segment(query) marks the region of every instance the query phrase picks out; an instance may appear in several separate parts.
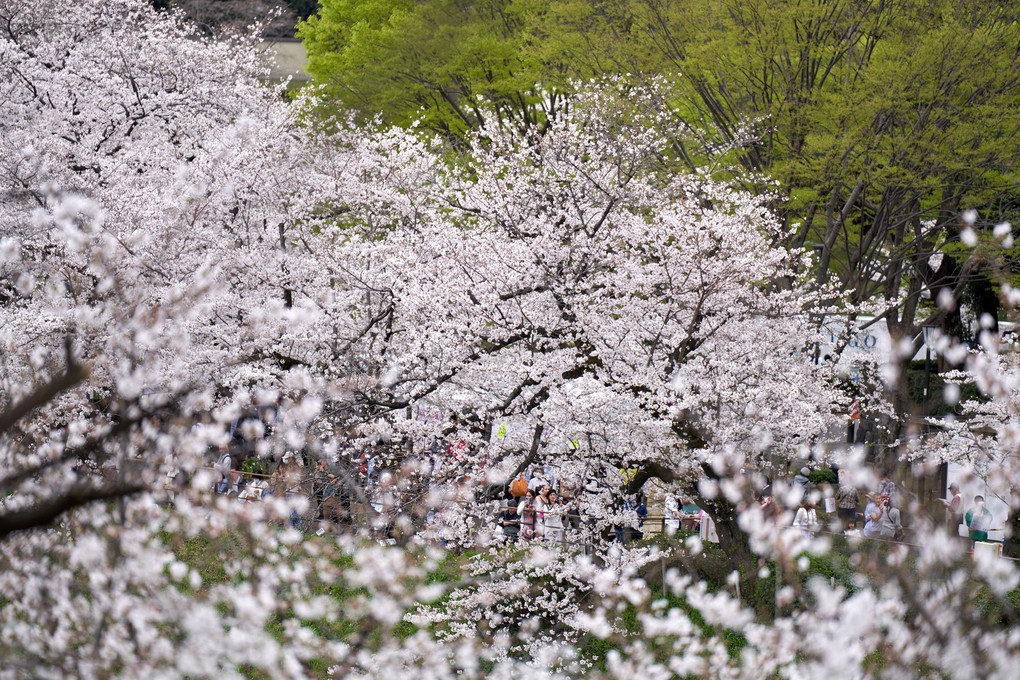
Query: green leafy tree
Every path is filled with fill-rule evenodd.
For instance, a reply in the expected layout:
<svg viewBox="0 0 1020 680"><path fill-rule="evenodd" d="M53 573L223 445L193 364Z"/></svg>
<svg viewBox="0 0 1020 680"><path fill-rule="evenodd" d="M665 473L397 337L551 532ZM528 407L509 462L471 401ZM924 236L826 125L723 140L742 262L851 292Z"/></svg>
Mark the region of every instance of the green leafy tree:
<svg viewBox="0 0 1020 680"><path fill-rule="evenodd" d="M525 57L527 4L505 0L417 2L413 0L325 0L318 14L299 24L298 35L304 40L309 60L308 70L324 88L328 103L382 117L388 122L405 125L418 121L429 129L440 131L453 140L479 124L479 107L483 101L493 106L503 122L523 129L545 120L545 114L557 101L556 91L544 86L541 70Z"/></svg>
<svg viewBox="0 0 1020 680"><path fill-rule="evenodd" d="M609 68L639 76L678 73L674 111L710 129L725 143L739 148L735 161L779 186L787 200L776 206L788 223L791 246L813 245L819 253L818 281L834 273L858 302L879 297L888 303L887 319L895 336L914 336L922 298L946 288L957 303L966 294L978 311L995 313L998 301L981 265L989 264L982 251L959 248L960 210L978 207L987 226L1015 217L1018 182L1014 160L1018 150L1018 73L1020 69L1020 28L1014 3L904 0L871 1L857 0L722 0L710 2L674 2L667 0L568 0L551 4L538 32L556 38L545 43L543 58L570 64L579 77ZM929 320L941 320L949 331L961 324L942 310L927 310ZM756 130L750 143L743 142L749 120ZM930 258L939 250L950 256Z"/></svg>

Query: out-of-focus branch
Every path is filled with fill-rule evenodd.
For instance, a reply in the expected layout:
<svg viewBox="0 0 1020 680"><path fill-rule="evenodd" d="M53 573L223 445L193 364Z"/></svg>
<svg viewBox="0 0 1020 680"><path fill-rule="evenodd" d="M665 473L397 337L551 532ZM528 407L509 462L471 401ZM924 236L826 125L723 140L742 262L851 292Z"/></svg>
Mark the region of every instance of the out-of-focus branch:
<svg viewBox="0 0 1020 680"><path fill-rule="evenodd" d="M71 460L79 455L80 449L72 449L68 448L61 455L43 462L20 469L13 473L0 479L0 491L5 491L18 485L51 467Z"/></svg>
<svg viewBox="0 0 1020 680"><path fill-rule="evenodd" d="M52 467L77 458L83 459L88 456L100 452L106 442L113 441L121 434L128 431L147 418L150 418L157 413L143 410L139 410L137 417L121 419L110 428L101 432L96 436L90 438L80 446L67 448L58 456L20 469L0 479L0 493L20 484L34 476Z"/></svg>
<svg viewBox="0 0 1020 680"><path fill-rule="evenodd" d="M146 487L139 485L120 485L97 487L82 483L78 483L70 488L67 492L24 509L0 515L0 540L15 532L45 526L69 510L97 501L126 497L142 491Z"/></svg>
<svg viewBox="0 0 1020 680"><path fill-rule="evenodd" d="M70 336L65 341L66 362L67 366L64 372L37 388L30 394L21 400L6 411L0 413L0 434L7 432L21 419L36 409L45 405L61 393L72 388L86 378L90 370L75 360Z"/></svg>

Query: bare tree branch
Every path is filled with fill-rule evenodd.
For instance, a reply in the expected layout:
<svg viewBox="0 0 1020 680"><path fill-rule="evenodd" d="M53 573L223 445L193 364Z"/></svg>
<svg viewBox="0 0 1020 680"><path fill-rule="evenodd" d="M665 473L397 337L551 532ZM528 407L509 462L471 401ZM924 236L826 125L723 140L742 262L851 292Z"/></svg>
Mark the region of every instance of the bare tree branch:
<svg viewBox="0 0 1020 680"><path fill-rule="evenodd" d="M67 492L27 508L0 515L0 540L15 532L45 526L68 511L96 501L123 498L143 491L146 487L139 485L123 485L96 487L83 483L78 483L70 488Z"/></svg>
<svg viewBox="0 0 1020 680"><path fill-rule="evenodd" d="M71 338L65 340L65 348L67 367L64 372L37 388L33 392L4 412L0 413L0 434L7 432L21 419L36 409L48 403L61 393L74 387L88 376L89 370L74 359Z"/></svg>

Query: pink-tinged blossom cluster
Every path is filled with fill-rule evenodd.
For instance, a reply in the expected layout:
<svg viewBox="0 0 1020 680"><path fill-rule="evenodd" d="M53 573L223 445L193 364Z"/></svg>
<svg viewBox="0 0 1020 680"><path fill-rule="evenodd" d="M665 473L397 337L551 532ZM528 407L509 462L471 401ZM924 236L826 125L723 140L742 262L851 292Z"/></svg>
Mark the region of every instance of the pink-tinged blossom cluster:
<svg viewBox="0 0 1020 680"><path fill-rule="evenodd" d="M316 117L313 89L288 104L280 87L266 85L252 39L211 43L140 0L0 1L0 625L0 677L308 677L583 677L856 678L882 672L930 677L1012 677L1020 647L1020 627L989 625L971 604L976 595L1001 600L1018 582L1008 563L969 561L941 528L918 519L919 549L857 554L845 582L797 578L833 541L781 529L791 513L767 517L756 502L762 473L823 441L849 403L812 351L827 294L806 284L807 258L786 250L767 196L752 196L704 173L677 173L668 160L673 141L696 138L662 108L659 94L612 79L583 90L549 113L548 126L524 134L492 122L456 152L408 131ZM275 495L253 504L212 493L214 460L235 424L260 461L300 453L334 462L367 451L382 471L367 515L377 534L392 524L396 545L382 545L361 535L321 536L289 526L311 505L307 494ZM618 500L649 477L700 496L744 569L715 592L694 576L701 540L660 547L605 545L606 532L636 519ZM489 497L521 469L549 464L578 490L586 523L567 544L494 542ZM996 487L1011 490L1016 478L1016 372L1007 356L971 356L969 367L990 402L972 406L988 466L955 448ZM434 583L446 557L437 544L478 551L456 577ZM776 569L771 619L750 607L746 585L772 577ZM184 548L199 540L219 557L204 573ZM170 505L161 493L168 477L184 479ZM868 484L857 457L841 461ZM600 659L584 644L605 643Z"/></svg>

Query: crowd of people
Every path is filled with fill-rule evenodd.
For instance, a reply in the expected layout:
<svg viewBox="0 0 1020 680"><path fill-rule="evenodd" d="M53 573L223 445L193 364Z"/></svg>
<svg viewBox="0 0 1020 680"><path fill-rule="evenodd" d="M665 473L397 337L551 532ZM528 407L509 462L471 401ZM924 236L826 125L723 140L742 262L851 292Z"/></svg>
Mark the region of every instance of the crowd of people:
<svg viewBox="0 0 1020 680"><path fill-rule="evenodd" d="M897 541L905 540L907 530L901 512L900 490L887 473L883 473L875 491L863 493L850 483L840 484L832 500L837 520L828 527L847 535L876 540ZM941 500L945 508L947 527L954 536L962 524L972 541L986 541L993 522L993 515L985 506L984 498L979 495L974 497L973 506L964 514L963 501L958 484L954 483L949 486L949 498ZM817 513L815 496L810 493L809 470L803 467L793 480L794 486L801 489L801 499L791 525L805 535L811 536L822 529ZM767 516L777 519L782 515L778 502L772 495L770 485L761 494L760 503Z"/></svg>
<svg viewBox="0 0 1020 680"><path fill-rule="evenodd" d="M837 520L829 527L849 536L896 541L904 540L905 534L900 509L896 507L897 487L889 478L888 474L883 474L876 490L862 495L856 487L848 483L841 484L832 499ZM794 514L792 526L806 536L812 536L822 529L818 516L815 494L811 494L810 470L805 467L793 478L793 486L798 489L801 499ZM760 504L767 517L778 519L783 513L769 486L761 493ZM863 498L865 502L863 512L860 507Z"/></svg>
<svg viewBox="0 0 1020 680"><path fill-rule="evenodd" d="M352 473L339 474L322 460L316 461L314 471L298 454L286 454L269 475L243 473L237 463L245 458L224 445L213 467L216 477L213 490L246 501L257 501L272 495L290 497L302 494L311 499L315 520L331 520L337 523L353 523L352 513L354 501L382 513L381 480L374 478L372 460L359 461ZM565 543L583 525L580 487L567 480L557 480L554 468L536 466L523 472L496 496L495 531L508 540L539 540L550 543ZM875 491L863 493L850 483L840 484L828 509L835 512L836 520L827 527L850 536L893 541L904 541L906 530L901 513L898 488L886 473L882 475ZM963 500L957 483L949 486L950 498L942 499L951 531L965 524L973 541L986 541L994 518L979 495L972 508L963 513ZM664 493L661 528L666 533L698 531L705 513L690 498ZM822 530L816 505L817 493L811 493L810 470L804 467L793 478L793 487L800 490L801 500L793 516L792 527L808 537ZM624 543L642 538L648 510L642 493L621 499L620 510L628 519L612 527L611 538ZM760 508L777 523L784 514L769 484L760 493ZM451 503L463 502L459 489ZM302 521L295 512L292 522L297 526ZM430 520L442 515L442 511L429 513Z"/></svg>
<svg viewBox="0 0 1020 680"><path fill-rule="evenodd" d="M499 496L496 522L502 536L508 540L542 540L548 542L561 542L569 540L572 532L581 528L585 521L579 496L580 486L566 481L557 481L551 468L536 468L521 473ZM621 498L618 509L622 519L609 530L609 538L622 544L642 539L649 514L644 494L638 493ZM698 531L703 512L689 497L683 497L681 506L673 493L665 493L661 529L671 535L682 528L686 532Z"/></svg>
<svg viewBox="0 0 1020 680"><path fill-rule="evenodd" d="M557 482L551 470L536 469L523 473L499 497L501 511L496 518L501 534L508 539L543 540L552 543L561 543L566 540L567 531L581 527L581 513L576 489L566 482Z"/></svg>

